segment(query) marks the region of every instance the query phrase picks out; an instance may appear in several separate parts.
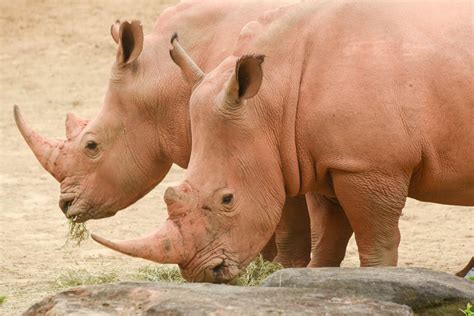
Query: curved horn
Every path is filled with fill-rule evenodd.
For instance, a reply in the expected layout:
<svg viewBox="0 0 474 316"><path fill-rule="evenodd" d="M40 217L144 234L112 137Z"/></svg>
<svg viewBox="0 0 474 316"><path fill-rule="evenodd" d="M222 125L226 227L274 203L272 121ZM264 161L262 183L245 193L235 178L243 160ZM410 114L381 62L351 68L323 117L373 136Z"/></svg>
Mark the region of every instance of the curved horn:
<svg viewBox="0 0 474 316"><path fill-rule="evenodd" d="M149 260L160 263L174 263L178 264L185 261L184 255L185 253L180 232L174 223L170 221L167 221L164 226L148 235L137 239L126 241L119 241L113 242L93 234L91 234L92 239L106 247L130 256L143 258Z"/></svg>
<svg viewBox="0 0 474 316"><path fill-rule="evenodd" d="M55 140L47 139L41 136L30 128L26 123L21 114L19 107L16 104L14 107L14 116L16 124L22 135L25 140L35 155L38 160L45 169L59 181L60 181L60 173L55 163L57 156L59 153L58 149L60 149L62 142Z"/></svg>
<svg viewBox="0 0 474 316"><path fill-rule="evenodd" d="M176 64L180 67L182 71L184 76L189 83L194 85L201 80L204 76L203 72L192 59L182 47L179 42L177 33L174 33L171 39L172 49L170 49L170 55L175 64Z"/></svg>

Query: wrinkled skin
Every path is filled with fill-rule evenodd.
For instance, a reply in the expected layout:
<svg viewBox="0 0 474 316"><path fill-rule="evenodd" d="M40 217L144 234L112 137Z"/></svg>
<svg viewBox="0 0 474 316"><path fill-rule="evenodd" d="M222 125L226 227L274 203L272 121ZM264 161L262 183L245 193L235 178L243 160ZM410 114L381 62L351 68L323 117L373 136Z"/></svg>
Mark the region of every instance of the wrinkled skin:
<svg viewBox="0 0 474 316"><path fill-rule="evenodd" d="M343 258L349 235L354 231L362 266L397 265L397 251L400 239L398 221L407 196L424 201L461 205L474 205L474 131L472 124L474 101L472 92L473 82L472 20L469 2L424 2L311 3L275 11L245 27L234 54L206 75L196 70L196 66L177 41L173 42L172 57L189 80L197 82L190 101L192 152L184 183L166 191L169 213L180 212L179 216L170 218L164 227L178 227L166 242L155 243L151 238L126 244L101 241L117 250L139 256L161 243L161 249L155 248L155 262L177 253L183 254L176 261L189 281L229 282L259 252L276 228L286 196L305 194L310 212L313 231L313 255L310 267L336 263ZM166 243L182 245L175 248L165 247Z"/></svg>
<svg viewBox="0 0 474 316"><path fill-rule="evenodd" d="M23 135L41 163L61 184L60 206L65 215L79 222L111 216L141 198L160 182L174 163L185 169L188 165L191 147L191 133L189 123L188 106L191 87L169 57L169 40L174 31L179 31L184 42L193 43L200 41L190 51L204 69L212 69L230 53L241 28L249 21L256 18L260 12L285 4L289 1L262 2L258 1L226 1L222 3L214 1L187 1L162 13L150 35L143 36L141 25L136 21L113 24L111 34L117 45L117 52L103 106L98 116L88 122L69 114L66 123L67 139L59 141L45 139L32 131L23 120L18 108L15 109L15 117ZM288 199L286 210L289 225L283 224L277 239L282 241L277 260L287 266L304 266L309 260L310 244L303 235L309 235L308 217L305 203L298 199ZM276 256L272 242L266 250L268 259ZM220 29L226 29L227 33L221 34Z"/></svg>

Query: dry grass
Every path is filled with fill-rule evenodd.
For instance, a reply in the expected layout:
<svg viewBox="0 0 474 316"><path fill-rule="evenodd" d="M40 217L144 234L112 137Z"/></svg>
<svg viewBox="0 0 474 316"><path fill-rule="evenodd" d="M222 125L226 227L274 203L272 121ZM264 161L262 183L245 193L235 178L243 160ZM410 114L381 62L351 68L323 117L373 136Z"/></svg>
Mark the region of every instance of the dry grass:
<svg viewBox="0 0 474 316"><path fill-rule="evenodd" d="M108 273L94 274L82 269L80 270L71 270L59 276L51 285L55 288L60 289L84 285L102 284L122 281L116 273ZM186 282L180 273L179 268L175 265L148 265L138 269L137 273L132 275L131 281L143 281L177 283L178 284ZM246 286L257 286L267 277L276 271L282 269L281 265L263 260L263 256L260 256L251 262L243 273L237 279L232 282L233 285ZM128 277L125 278L130 281Z"/></svg>
<svg viewBox="0 0 474 316"><path fill-rule="evenodd" d="M60 275L54 282L54 287L59 288L65 288L78 286L83 285L103 284L106 283L118 282L119 280L117 273L105 273L97 275L96 274L92 274L85 270L79 270L77 271L69 271L64 274Z"/></svg>
<svg viewBox="0 0 474 316"><path fill-rule="evenodd" d="M171 265L161 265L155 266L150 265L138 269L138 273L134 276L139 280L156 282L157 281L173 283L182 283L186 282L181 275L178 267Z"/></svg>
<svg viewBox="0 0 474 316"><path fill-rule="evenodd" d="M262 256L258 256L255 260L251 262L245 270L237 279L231 283L235 285L246 286L257 286L268 276L278 270L282 269L282 265L273 262L265 261ZM139 280L168 282L173 283L181 283L186 282L181 275L178 267L167 265L160 265L156 266L148 266L141 268L136 276Z"/></svg>
<svg viewBox="0 0 474 316"><path fill-rule="evenodd" d="M82 243L81 242L88 239L90 235L85 223L77 223L72 220L73 219L68 219L68 233L66 241L66 245L67 244L71 241L75 241L78 246Z"/></svg>
<svg viewBox="0 0 474 316"><path fill-rule="evenodd" d="M283 268L280 264L267 261L265 261L261 255L250 263L245 270L236 281L236 285L249 286L256 286L260 284L263 280L271 274Z"/></svg>

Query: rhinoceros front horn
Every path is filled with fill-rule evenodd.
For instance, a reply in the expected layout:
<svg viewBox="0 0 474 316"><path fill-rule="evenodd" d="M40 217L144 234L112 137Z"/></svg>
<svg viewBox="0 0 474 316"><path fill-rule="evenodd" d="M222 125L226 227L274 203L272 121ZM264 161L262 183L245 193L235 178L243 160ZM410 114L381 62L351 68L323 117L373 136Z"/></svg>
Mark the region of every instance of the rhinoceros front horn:
<svg viewBox="0 0 474 316"><path fill-rule="evenodd" d="M59 181L61 181L60 171L56 164L56 160L59 153L59 148L62 143L61 141L47 139L41 136L30 128L26 123L21 114L19 107L16 104L14 107L14 116L16 124L22 135L25 140L43 167L54 177Z"/></svg>
<svg viewBox="0 0 474 316"><path fill-rule="evenodd" d="M91 234L92 239L106 247L130 256L143 258L149 260L159 263L173 263L177 264L185 262L185 253L182 241L182 237L178 229L174 223L168 220L163 227L141 238L125 241L118 241L114 242L98 236L94 234Z"/></svg>

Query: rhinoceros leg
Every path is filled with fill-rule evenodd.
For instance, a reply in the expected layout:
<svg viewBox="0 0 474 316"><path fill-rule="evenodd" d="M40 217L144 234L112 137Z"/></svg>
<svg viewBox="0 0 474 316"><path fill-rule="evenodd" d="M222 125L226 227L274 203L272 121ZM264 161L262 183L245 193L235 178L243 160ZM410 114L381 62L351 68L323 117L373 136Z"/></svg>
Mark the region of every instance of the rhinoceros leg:
<svg viewBox="0 0 474 316"><path fill-rule="evenodd" d="M285 268L294 267L306 267L310 259L311 245L311 239L310 222L305 199L301 197L299 198L287 198L282 212L282 216L274 234L261 253L266 260L281 263Z"/></svg>
<svg viewBox="0 0 474 316"><path fill-rule="evenodd" d="M277 255L274 261L279 263L286 267L305 267L310 260L311 246L311 237L310 222L307 205L304 197L300 197L298 198L287 198L283 210L281 219L275 233L276 239L276 245L278 250Z"/></svg>
<svg viewBox="0 0 474 316"><path fill-rule="evenodd" d="M405 203L408 192L409 177L402 175L373 172L362 174L352 174L334 172L333 177L334 189L339 202L347 216L354 231L356 241L358 248L361 266L396 266L398 258L398 248L400 240L400 234L398 226L401 213Z"/></svg>
<svg viewBox="0 0 474 316"><path fill-rule="evenodd" d="M352 228L344 212L337 201L330 200L321 195L313 193L307 193L306 198L308 206L311 220L312 256L309 267L338 267L344 258L348 242L353 233Z"/></svg>
<svg viewBox="0 0 474 316"><path fill-rule="evenodd" d="M271 238L263 249L262 248L261 254L266 261L273 261L277 254L277 249L275 237L275 233L274 233Z"/></svg>

